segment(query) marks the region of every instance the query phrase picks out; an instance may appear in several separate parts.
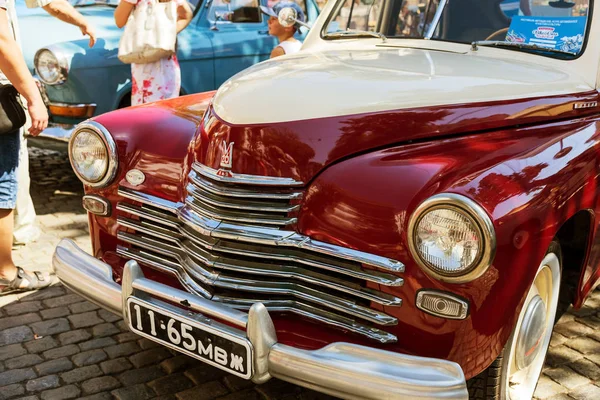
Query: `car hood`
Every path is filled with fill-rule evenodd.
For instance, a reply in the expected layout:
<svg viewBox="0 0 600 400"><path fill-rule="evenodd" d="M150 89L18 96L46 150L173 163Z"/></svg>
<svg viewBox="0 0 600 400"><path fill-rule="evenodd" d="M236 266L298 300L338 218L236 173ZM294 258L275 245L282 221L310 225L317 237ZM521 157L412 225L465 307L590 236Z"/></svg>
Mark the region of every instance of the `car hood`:
<svg viewBox="0 0 600 400"><path fill-rule="evenodd" d="M193 151L195 160L216 170L222 167L222 160L232 158L231 173L285 177L307 183L328 165L351 156L387 147L484 132L577 117L599 112L597 92L574 74L531 63L494 59L478 56L409 49L384 50L304 54L267 61L238 74L223 85L214 98ZM224 154L232 146L232 157Z"/></svg>
<svg viewBox="0 0 600 400"><path fill-rule="evenodd" d="M64 22L50 15L42 9L28 9L23 6L17 9L22 49L28 66L32 72L34 67L33 63L34 55L39 49L56 43L74 41L78 41L84 46L83 50L88 49L87 40L80 40L84 38L79 28ZM90 7L80 7L76 8L94 28L99 42L94 47L103 47L103 43L109 38L118 38L123 32L115 26L113 15L115 8L106 6L92 6Z"/></svg>
<svg viewBox="0 0 600 400"><path fill-rule="evenodd" d="M541 97L592 90L579 76L535 63L486 57L476 53L465 54L417 49L378 49L370 50L353 50L298 54L261 63L242 72L223 84L215 97L214 106L216 112L224 121L235 124L249 124L300 120L432 106Z"/></svg>

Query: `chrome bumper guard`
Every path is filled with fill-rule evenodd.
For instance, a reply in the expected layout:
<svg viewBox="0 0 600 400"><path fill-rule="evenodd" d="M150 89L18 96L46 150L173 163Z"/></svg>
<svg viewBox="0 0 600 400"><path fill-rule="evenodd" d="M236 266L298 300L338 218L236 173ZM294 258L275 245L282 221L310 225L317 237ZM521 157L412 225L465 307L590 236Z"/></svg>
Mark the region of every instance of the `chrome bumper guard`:
<svg viewBox="0 0 600 400"><path fill-rule="evenodd" d="M125 265L122 286L114 282L111 267L81 250L74 242L64 238L56 248L53 259L54 270L64 285L80 295L106 309L122 316L128 320L125 304L130 296L163 300L173 304L184 304L187 308L202 314L228 323L238 328L239 335L252 343L254 357L252 382L263 383L273 377L328 394L347 399L402 399L410 397L421 399L469 399L463 371L458 364L444 360L405 355L348 343L333 343L319 350L307 351L278 343L273 323L265 306L256 302L247 314L220 304L145 278L138 264L132 260ZM188 313L181 308L181 315Z"/></svg>

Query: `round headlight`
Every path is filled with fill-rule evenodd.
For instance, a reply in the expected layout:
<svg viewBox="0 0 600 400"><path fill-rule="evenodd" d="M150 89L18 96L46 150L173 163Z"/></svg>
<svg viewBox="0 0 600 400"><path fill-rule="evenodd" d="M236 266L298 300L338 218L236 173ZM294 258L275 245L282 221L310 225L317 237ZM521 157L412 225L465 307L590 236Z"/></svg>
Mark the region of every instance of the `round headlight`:
<svg viewBox="0 0 600 400"><path fill-rule="evenodd" d="M489 266L495 253L495 235L492 223L483 209L473 201L463 196L452 194L441 194L428 199L417 208L409 223L409 245L412 255L420 266L427 272L440 280L457 283L470 281L480 276Z"/></svg>
<svg viewBox="0 0 600 400"><path fill-rule="evenodd" d="M112 138L105 128L95 122L81 123L74 132L69 144L69 155L72 166L76 174L83 183L95 187L101 187L107 185L115 176L117 163L116 154L116 147Z"/></svg>
<svg viewBox="0 0 600 400"><path fill-rule="evenodd" d="M53 85L63 83L66 77L66 66L61 64L61 63L57 56L50 49L41 49L35 56L34 62L36 71L42 82L49 85Z"/></svg>

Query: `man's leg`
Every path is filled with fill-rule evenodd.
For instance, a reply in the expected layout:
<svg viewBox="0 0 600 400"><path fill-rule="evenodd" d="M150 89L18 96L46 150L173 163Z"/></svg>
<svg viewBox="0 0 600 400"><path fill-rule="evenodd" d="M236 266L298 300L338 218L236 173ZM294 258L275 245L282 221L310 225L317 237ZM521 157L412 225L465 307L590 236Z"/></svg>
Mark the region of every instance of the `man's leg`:
<svg viewBox="0 0 600 400"><path fill-rule="evenodd" d="M27 145L27 140L23 138L21 142L19 158L18 178L18 187L17 198L14 216L13 243L18 244L25 244L36 241L40 235L40 229L35 225L36 215L35 209L30 194L29 159Z"/></svg>
<svg viewBox="0 0 600 400"><path fill-rule="evenodd" d="M0 278L11 281L16 276L16 268L12 259L12 243L13 217L12 210L0 209Z"/></svg>

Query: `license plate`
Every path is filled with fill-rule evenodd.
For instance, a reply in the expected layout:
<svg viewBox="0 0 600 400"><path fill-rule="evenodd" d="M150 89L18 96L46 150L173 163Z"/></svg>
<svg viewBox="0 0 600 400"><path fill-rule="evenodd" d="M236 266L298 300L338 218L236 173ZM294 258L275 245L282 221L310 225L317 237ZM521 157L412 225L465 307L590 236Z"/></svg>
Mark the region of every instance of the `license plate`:
<svg viewBox="0 0 600 400"><path fill-rule="evenodd" d="M169 347L240 377L246 379L250 379L252 372L252 347L249 341L223 331L216 329L212 326L156 306L145 301L130 296L128 300L129 326L133 332Z"/></svg>

